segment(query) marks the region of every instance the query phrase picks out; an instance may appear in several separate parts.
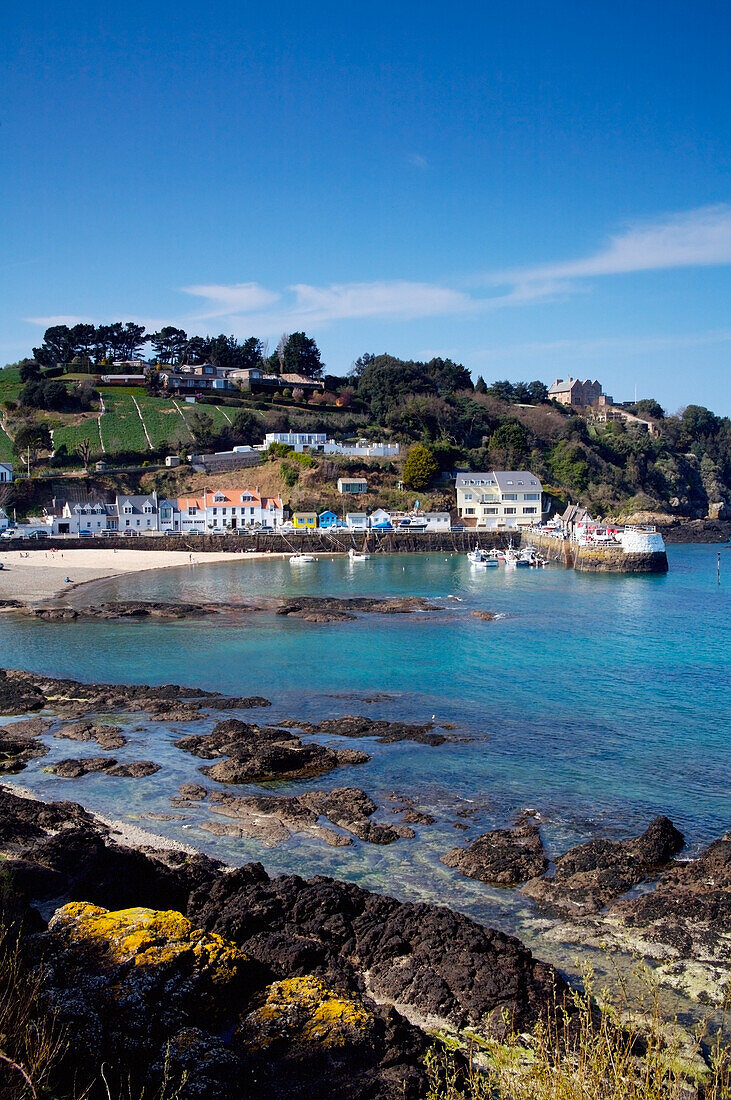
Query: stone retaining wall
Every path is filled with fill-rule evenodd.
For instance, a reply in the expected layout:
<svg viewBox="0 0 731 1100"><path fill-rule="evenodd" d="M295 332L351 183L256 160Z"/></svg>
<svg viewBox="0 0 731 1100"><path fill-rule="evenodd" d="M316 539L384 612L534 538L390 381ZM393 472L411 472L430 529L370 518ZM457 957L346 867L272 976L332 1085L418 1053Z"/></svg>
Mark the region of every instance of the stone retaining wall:
<svg viewBox="0 0 731 1100"><path fill-rule="evenodd" d="M646 553L625 553L621 546L582 546L565 539L556 538L548 535L530 532L526 540L537 546L550 562L564 565L582 572L605 573L664 573L668 571L666 551Z"/></svg>

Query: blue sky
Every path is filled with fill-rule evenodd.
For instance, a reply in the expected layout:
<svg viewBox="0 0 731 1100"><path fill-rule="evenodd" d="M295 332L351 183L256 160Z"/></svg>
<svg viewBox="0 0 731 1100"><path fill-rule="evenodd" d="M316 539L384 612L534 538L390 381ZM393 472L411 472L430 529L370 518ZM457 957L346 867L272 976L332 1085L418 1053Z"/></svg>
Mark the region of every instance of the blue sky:
<svg viewBox="0 0 731 1100"><path fill-rule="evenodd" d="M671 411L692 401L731 415L731 82L728 55L731 9L725 0L618 2L410 3L209 3L30 3L0 14L3 96L0 111L0 362L17 360L40 340L46 323L136 319L150 326L175 322L191 333L231 332L277 340L281 332L304 329L317 339L329 371L343 374L364 350L417 358L449 354L489 380L597 376L617 399L654 395Z"/></svg>

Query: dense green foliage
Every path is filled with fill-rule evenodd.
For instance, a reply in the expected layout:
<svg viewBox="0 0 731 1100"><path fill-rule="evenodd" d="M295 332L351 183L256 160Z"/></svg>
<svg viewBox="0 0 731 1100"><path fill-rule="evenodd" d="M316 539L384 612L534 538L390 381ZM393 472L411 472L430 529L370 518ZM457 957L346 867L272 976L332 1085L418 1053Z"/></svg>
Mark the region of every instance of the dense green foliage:
<svg viewBox="0 0 731 1100"><path fill-rule="evenodd" d="M410 449L403 468L403 483L406 488L421 491L427 490L439 470L438 464L431 450L422 444L416 444Z"/></svg>

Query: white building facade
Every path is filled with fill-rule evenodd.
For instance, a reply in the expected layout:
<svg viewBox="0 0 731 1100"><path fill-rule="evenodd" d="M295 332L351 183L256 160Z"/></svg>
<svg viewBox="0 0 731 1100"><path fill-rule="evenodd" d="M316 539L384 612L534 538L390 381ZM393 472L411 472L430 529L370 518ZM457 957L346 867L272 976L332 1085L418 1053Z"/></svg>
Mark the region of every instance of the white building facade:
<svg viewBox="0 0 731 1100"><path fill-rule="evenodd" d="M4 462L0 462L0 484L12 483L14 477L12 464Z"/></svg>
<svg viewBox="0 0 731 1100"><path fill-rule="evenodd" d="M180 531L204 533L210 531L233 531L243 529L255 529L266 526L276 529L283 523L283 506L280 498L266 497L251 489L222 489L192 497L177 498Z"/></svg>
<svg viewBox="0 0 731 1100"><path fill-rule="evenodd" d="M487 472L467 472L458 474L456 481L457 505L458 514L471 526L491 530L520 528L540 523L542 512L542 486L538 478L529 471L491 471Z"/></svg>

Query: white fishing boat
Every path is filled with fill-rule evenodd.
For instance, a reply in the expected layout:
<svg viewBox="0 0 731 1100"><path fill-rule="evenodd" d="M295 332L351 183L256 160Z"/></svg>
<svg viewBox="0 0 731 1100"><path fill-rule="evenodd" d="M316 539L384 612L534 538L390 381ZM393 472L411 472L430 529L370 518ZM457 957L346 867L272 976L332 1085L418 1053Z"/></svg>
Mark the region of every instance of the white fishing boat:
<svg viewBox="0 0 731 1100"><path fill-rule="evenodd" d="M350 548L348 552L349 561L354 563L357 562L363 562L370 559L370 554L367 552L357 552L354 548Z"/></svg>
<svg viewBox="0 0 731 1100"><path fill-rule="evenodd" d="M309 563L313 563L317 560L315 556L303 553L295 553L290 556L289 561L290 565L299 565Z"/></svg>
<svg viewBox="0 0 731 1100"><path fill-rule="evenodd" d="M478 568L497 568L499 559L494 551L490 551L484 550L479 547L474 547L476 548L468 553L467 557L471 565Z"/></svg>

